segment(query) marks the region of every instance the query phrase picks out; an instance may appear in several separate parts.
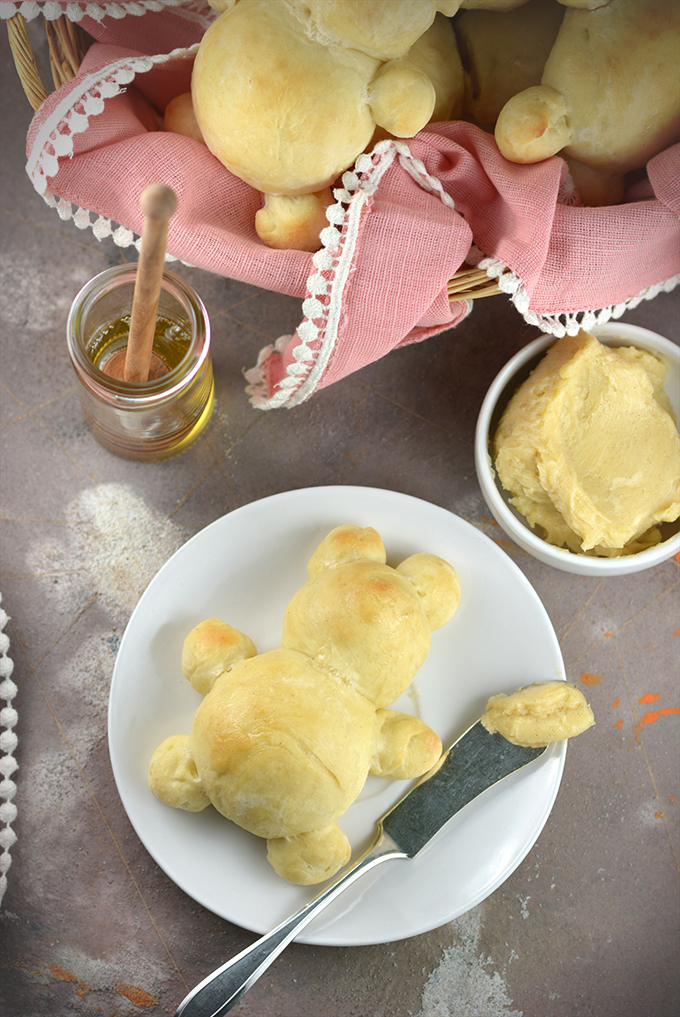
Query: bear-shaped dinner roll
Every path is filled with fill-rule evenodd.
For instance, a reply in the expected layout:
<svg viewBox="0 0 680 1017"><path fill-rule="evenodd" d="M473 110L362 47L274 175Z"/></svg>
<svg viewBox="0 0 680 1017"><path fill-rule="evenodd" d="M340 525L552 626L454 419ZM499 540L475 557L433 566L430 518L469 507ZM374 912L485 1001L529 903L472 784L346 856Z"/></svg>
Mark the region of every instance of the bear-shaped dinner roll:
<svg viewBox="0 0 680 1017"><path fill-rule="evenodd" d="M501 153L512 162L533 163L559 153L567 159L573 179L586 205L614 204L622 200L626 173L644 166L650 158L680 139L680 3L676 0L559 0L567 9L538 86L527 88L508 101L496 121L495 136Z"/></svg>
<svg viewBox="0 0 680 1017"><path fill-rule="evenodd" d="M455 14L460 0L294 0L225 0L214 5L223 11L205 33L196 56L191 85L193 108L201 135L211 152L235 175L265 194L265 206L255 220L257 233L267 245L280 249L318 250L320 229L329 224L324 213L331 199L328 189L371 143L377 127L391 136L412 137L436 115L448 118L462 93L462 73L452 26L443 15L434 25L437 12ZM409 51L429 31L429 47Z"/></svg>
<svg viewBox="0 0 680 1017"><path fill-rule="evenodd" d="M197 812L212 804L222 815L267 841L268 859L277 873L292 883L313 884L329 878L350 858L351 848L337 821L359 794L369 774L398 779L419 777L435 764L443 751L439 737L419 718L386 708L408 688L430 649L431 631L447 622L457 609L461 591L455 569L438 555L416 553L394 568L387 565L384 544L375 529L346 525L335 528L321 543L308 562L309 581L290 599L284 614L281 647L258 654L250 639L220 619L210 618L198 624L186 637L181 663L185 676L205 698L197 708L189 735L171 735L154 751L147 779L154 794L169 806Z"/></svg>

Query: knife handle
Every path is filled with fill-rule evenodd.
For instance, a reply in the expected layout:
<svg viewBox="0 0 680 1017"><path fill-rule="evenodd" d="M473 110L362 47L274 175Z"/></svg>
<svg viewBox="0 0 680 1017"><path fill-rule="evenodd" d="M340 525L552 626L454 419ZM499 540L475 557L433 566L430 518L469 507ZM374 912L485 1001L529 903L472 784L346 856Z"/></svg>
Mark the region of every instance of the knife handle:
<svg viewBox="0 0 680 1017"><path fill-rule="evenodd" d="M407 858L406 854L400 850L394 841L380 829L375 841L354 865L339 876L311 901L279 925L209 975L188 994L176 1010L175 1017L221 1017L230 1010L306 925L358 878L381 862L395 858Z"/></svg>

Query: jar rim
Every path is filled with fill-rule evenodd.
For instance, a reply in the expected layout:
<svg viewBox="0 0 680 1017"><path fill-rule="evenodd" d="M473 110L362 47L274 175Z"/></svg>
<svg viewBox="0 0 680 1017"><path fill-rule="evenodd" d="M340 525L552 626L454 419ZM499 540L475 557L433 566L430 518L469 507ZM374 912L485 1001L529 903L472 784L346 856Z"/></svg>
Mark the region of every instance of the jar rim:
<svg viewBox="0 0 680 1017"><path fill-rule="evenodd" d="M130 382L110 377L95 365L84 346L79 326L97 300L124 284L134 283L137 272L137 262L110 267L90 279L74 297L67 320L67 341L70 355L77 373L87 376L87 383L93 392L105 399L115 396L118 401L132 406L143 400L147 404L156 400L165 400L184 389L189 381L198 374L209 355L211 334L208 312L200 297L191 285L178 274L164 266L162 287L180 303L187 314L191 337L189 346L181 362L161 377L143 382Z"/></svg>

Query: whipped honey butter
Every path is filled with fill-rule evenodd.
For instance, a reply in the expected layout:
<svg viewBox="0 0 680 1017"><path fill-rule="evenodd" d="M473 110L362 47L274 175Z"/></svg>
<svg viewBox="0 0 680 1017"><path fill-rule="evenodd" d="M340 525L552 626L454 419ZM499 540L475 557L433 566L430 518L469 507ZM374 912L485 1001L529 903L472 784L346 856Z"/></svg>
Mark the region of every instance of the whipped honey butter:
<svg viewBox="0 0 680 1017"><path fill-rule="evenodd" d="M509 401L493 439L494 464L502 486L512 494L511 503L549 543L580 553L610 557L636 553L660 541L659 523L675 521L680 515L680 437L669 400L663 388L666 367L656 356L632 347L609 348L582 330L576 335L559 338Z"/></svg>

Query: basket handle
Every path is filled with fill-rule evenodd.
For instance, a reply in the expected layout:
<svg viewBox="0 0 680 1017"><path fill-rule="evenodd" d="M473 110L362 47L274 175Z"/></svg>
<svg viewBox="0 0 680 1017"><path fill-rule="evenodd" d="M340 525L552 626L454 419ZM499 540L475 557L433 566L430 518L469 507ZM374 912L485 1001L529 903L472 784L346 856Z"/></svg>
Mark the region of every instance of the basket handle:
<svg viewBox="0 0 680 1017"><path fill-rule="evenodd" d="M80 27L63 15L54 21L45 21L45 28L48 42L50 66L55 88L71 80L77 73L82 59L92 40ZM25 93L35 112L48 96L35 61L25 19L21 12L6 20L9 43L18 75Z"/></svg>
<svg viewBox="0 0 680 1017"><path fill-rule="evenodd" d="M33 109L37 110L47 97L47 93L45 89L33 55L32 48L28 36L25 19L21 13L17 13L6 21L9 44L19 78L25 93Z"/></svg>

